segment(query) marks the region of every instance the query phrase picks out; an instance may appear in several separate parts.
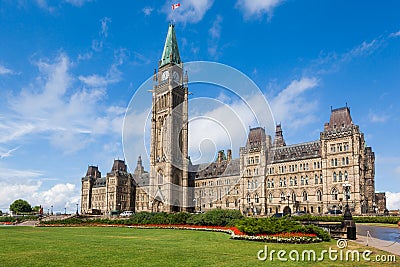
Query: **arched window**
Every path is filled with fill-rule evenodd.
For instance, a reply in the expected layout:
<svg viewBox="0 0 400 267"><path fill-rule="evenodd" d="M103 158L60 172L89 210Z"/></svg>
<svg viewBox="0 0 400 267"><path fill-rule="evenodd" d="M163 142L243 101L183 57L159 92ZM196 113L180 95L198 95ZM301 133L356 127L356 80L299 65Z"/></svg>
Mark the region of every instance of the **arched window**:
<svg viewBox="0 0 400 267"><path fill-rule="evenodd" d="M279 181L279 186L282 187L283 183L282 182L282 178L280 178Z"/></svg>
<svg viewBox="0 0 400 267"><path fill-rule="evenodd" d="M317 201L322 201L322 193L319 189L316 194L317 196Z"/></svg>
<svg viewBox="0 0 400 267"><path fill-rule="evenodd" d="M320 178L320 184L323 184L323 175L321 173Z"/></svg>
<svg viewBox="0 0 400 267"><path fill-rule="evenodd" d="M161 171L157 173L159 174L157 175L158 177L158 184L163 184L163 175Z"/></svg>
<svg viewBox="0 0 400 267"><path fill-rule="evenodd" d="M250 195L248 193L246 197L247 203L250 203L251 201Z"/></svg>
<svg viewBox="0 0 400 267"><path fill-rule="evenodd" d="M250 189L251 183L252 182L248 181L248 189Z"/></svg>
<svg viewBox="0 0 400 267"><path fill-rule="evenodd" d="M305 177L301 176L301 185L304 185L304 178Z"/></svg>
<svg viewBox="0 0 400 267"><path fill-rule="evenodd" d="M267 179L267 188L270 188L271 187L271 183L269 179Z"/></svg>
<svg viewBox="0 0 400 267"><path fill-rule="evenodd" d="M307 186L309 183L309 181L307 180L309 180L307 175L306 174L305 183Z"/></svg>
<svg viewBox="0 0 400 267"><path fill-rule="evenodd" d="M336 188L335 188L333 189L332 190L332 200L337 200L338 198L338 192Z"/></svg>
<svg viewBox="0 0 400 267"><path fill-rule="evenodd" d="M298 183L297 182L297 177L294 177L294 184L296 187ZM297 165L296 164L296 166L297 166Z"/></svg>
<svg viewBox="0 0 400 267"><path fill-rule="evenodd" d="M287 185L287 181L285 176L283 182L283 183L286 188Z"/></svg>
<svg viewBox="0 0 400 267"><path fill-rule="evenodd" d="M339 177L338 181L341 182L342 182L342 173L343 172L339 171Z"/></svg>
<svg viewBox="0 0 400 267"><path fill-rule="evenodd" d="M303 191L302 195L303 197L303 201L307 201L308 199L308 195L306 191Z"/></svg>
<svg viewBox="0 0 400 267"><path fill-rule="evenodd" d="M273 201L273 197L272 193L269 193L269 197L267 198L269 198L269 202L272 203Z"/></svg>
<svg viewBox="0 0 400 267"><path fill-rule="evenodd" d="M259 203L259 197L257 193L255 196L255 203Z"/></svg>
<svg viewBox="0 0 400 267"><path fill-rule="evenodd" d="M342 165L345 165L345 158L343 156L342 161Z"/></svg>
<svg viewBox="0 0 400 267"><path fill-rule="evenodd" d="M274 188L274 179L272 179L271 183L271 187Z"/></svg>
<svg viewBox="0 0 400 267"><path fill-rule="evenodd" d="M337 182L337 175L335 171L333 174L333 182Z"/></svg>
<svg viewBox="0 0 400 267"><path fill-rule="evenodd" d="M350 158L346 157L346 165L349 165L349 159Z"/></svg>
<svg viewBox="0 0 400 267"><path fill-rule="evenodd" d="M293 179L294 178L290 177L290 186L293 186Z"/></svg>
<svg viewBox="0 0 400 267"><path fill-rule="evenodd" d="M344 176L344 180L347 181L348 181L348 175L347 171L345 171Z"/></svg>
<svg viewBox="0 0 400 267"><path fill-rule="evenodd" d="M319 180L319 179L318 175L315 175L315 184L318 184Z"/></svg>

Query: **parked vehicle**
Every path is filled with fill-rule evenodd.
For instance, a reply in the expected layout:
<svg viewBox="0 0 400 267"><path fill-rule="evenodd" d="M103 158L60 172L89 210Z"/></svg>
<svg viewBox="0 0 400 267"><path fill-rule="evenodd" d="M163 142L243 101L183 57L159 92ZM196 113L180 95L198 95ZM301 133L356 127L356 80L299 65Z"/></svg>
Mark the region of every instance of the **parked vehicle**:
<svg viewBox="0 0 400 267"><path fill-rule="evenodd" d="M276 213L274 214L270 217L280 218L284 216L284 214L282 213Z"/></svg>
<svg viewBox="0 0 400 267"><path fill-rule="evenodd" d="M120 216L123 217L128 217L132 215L133 213L133 211L125 211L121 213Z"/></svg>

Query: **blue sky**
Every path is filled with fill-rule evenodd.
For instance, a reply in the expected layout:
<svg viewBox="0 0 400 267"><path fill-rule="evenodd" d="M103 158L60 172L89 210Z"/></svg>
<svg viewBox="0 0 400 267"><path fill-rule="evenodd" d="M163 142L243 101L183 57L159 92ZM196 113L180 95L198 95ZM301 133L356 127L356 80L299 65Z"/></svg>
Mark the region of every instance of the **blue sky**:
<svg viewBox="0 0 400 267"><path fill-rule="evenodd" d="M399 139L400 89L400 3L396 1L349 1L241 0L229 1L193 0L181 1L181 7L171 13L171 1L165 1L35 0L0 0L0 210L6 210L14 199L25 198L33 205L53 206L56 211L73 210L79 200L81 177L85 174L88 164L99 165L103 174L110 170L113 158L124 158L121 137L124 113L134 93L151 75L161 56L169 21L175 20L181 58L184 62L201 60L218 62L234 67L252 79L262 91L270 105L276 121L282 123L286 142L290 144L318 139L324 123L328 121L331 107L351 106L353 120L365 134L366 140L376 153L376 191L388 192L389 209L400 209L400 143ZM193 86L194 93L225 98L224 94L212 87Z"/></svg>

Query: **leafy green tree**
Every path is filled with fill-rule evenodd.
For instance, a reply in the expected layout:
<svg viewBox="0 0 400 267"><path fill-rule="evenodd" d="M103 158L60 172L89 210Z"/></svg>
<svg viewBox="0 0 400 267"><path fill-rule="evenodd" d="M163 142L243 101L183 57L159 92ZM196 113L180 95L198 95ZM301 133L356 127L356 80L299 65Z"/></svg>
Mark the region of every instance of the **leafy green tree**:
<svg viewBox="0 0 400 267"><path fill-rule="evenodd" d="M32 211L37 212L41 211L40 210L40 206L34 206L33 208L32 206Z"/></svg>
<svg viewBox="0 0 400 267"><path fill-rule="evenodd" d="M20 199L16 200L10 205L10 210L16 213L25 212L30 212L32 211L32 207L31 206L27 201Z"/></svg>

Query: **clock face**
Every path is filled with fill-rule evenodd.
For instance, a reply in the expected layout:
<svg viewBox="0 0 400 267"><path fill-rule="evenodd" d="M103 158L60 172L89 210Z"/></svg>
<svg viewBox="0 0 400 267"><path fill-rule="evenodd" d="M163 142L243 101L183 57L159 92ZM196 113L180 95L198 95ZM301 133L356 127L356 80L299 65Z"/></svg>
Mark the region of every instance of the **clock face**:
<svg viewBox="0 0 400 267"><path fill-rule="evenodd" d="M169 77L169 72L168 71L164 71L162 74L162 81L164 81L168 79Z"/></svg>
<svg viewBox="0 0 400 267"><path fill-rule="evenodd" d="M173 73L173 77L174 81L179 82L179 79L180 77L178 72L174 71Z"/></svg>

